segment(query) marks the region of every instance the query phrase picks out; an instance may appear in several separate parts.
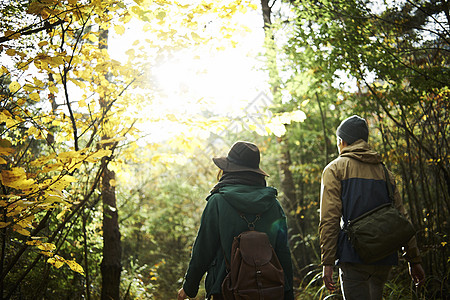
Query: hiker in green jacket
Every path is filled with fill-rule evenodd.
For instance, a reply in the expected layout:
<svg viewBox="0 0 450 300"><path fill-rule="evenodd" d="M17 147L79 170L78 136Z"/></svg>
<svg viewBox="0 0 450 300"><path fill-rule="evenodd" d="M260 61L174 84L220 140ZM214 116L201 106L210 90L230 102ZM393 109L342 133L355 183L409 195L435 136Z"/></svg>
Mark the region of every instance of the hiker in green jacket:
<svg viewBox="0 0 450 300"><path fill-rule="evenodd" d="M220 169L218 177L219 181L211 191L201 218L201 223L193 247L191 257L182 288L178 292L178 300L196 297L200 282L206 272L205 286L207 299L223 299L221 286L226 274L225 254L228 263L231 259L231 247L234 237L249 229L247 224L239 214L244 213L247 220L254 220L258 213L261 217L255 224L255 230L267 233L270 242L274 249L283 268L285 276L285 299L293 299L293 277L292 264L288 242L286 219L284 212L277 199L277 190L266 186L265 176L269 175L259 168L260 154L257 146L248 142L236 142L231 148L227 157L212 158L214 162Z"/></svg>

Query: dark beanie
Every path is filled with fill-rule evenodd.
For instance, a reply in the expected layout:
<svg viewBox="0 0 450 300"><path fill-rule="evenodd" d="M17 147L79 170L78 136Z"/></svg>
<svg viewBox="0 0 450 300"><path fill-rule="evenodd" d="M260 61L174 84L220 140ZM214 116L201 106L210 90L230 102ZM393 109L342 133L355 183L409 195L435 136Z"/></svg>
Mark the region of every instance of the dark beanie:
<svg viewBox="0 0 450 300"><path fill-rule="evenodd" d="M356 115L354 115L342 121L338 127L336 133L336 135L349 144L349 145L360 139L362 139L367 142L368 140L368 127L366 121L362 118Z"/></svg>

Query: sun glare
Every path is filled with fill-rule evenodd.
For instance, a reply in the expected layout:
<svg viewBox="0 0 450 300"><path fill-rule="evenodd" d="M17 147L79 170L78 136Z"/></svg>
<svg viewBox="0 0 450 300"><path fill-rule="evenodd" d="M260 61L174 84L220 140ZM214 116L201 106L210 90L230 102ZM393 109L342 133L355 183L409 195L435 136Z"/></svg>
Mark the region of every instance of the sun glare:
<svg viewBox="0 0 450 300"><path fill-rule="evenodd" d="M176 111L180 109L182 113L198 113L202 111L208 111L218 115L232 115L237 113L253 99L264 86L264 74L255 69L256 59L245 55L240 49L234 49L211 54L206 52L199 54L194 54L187 51L180 52L174 59L157 67L152 70L152 76L155 80L160 96L166 104L162 106Z"/></svg>
<svg viewBox="0 0 450 300"><path fill-rule="evenodd" d="M232 37L234 45L218 51L209 45L200 45L187 49L183 49L171 54L170 59L149 63L149 76L148 80L152 83L153 97L148 107L140 110L141 119L156 114L162 118L166 116L173 116L176 120L187 119L195 115L211 116L236 117L241 115L244 108L263 92L268 93L267 75L261 69L261 63L258 59L258 55L263 51L264 33L261 26L262 18L256 10L242 17L242 25L251 29L247 32L241 32ZM122 60L127 47L132 47L131 43L136 39L141 39L140 32L131 29L126 37L119 37L111 42L111 55L117 59ZM148 124L147 128L154 125ZM163 127L168 127L165 123Z"/></svg>

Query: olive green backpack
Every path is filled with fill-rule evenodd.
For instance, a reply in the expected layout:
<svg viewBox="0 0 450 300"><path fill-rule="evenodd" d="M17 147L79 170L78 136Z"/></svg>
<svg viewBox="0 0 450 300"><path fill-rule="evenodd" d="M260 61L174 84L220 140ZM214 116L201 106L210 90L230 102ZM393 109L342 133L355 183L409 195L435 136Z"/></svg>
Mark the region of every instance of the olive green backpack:
<svg viewBox="0 0 450 300"><path fill-rule="evenodd" d="M382 163L385 174L386 184L391 202L386 204L381 205L370 211L348 222L344 229L352 245L364 263L370 264L382 259L395 252L407 244L410 239L415 235L415 230L413 226L406 217L397 210L394 205L394 198L391 183L390 185L389 175L386 167Z"/></svg>

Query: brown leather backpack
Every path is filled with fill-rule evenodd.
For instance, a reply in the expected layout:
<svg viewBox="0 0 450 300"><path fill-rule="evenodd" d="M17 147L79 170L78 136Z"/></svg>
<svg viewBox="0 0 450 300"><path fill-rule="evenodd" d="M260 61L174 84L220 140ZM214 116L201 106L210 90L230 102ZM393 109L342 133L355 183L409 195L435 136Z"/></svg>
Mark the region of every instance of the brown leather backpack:
<svg viewBox="0 0 450 300"><path fill-rule="evenodd" d="M226 276L222 284L222 294L225 300L280 300L284 299L284 271L272 246L266 233L254 230L254 224L259 218L259 214L253 222L249 223L241 213L242 218L247 221L250 230L243 232L233 240L231 254L231 264L226 260L228 274Z"/></svg>

